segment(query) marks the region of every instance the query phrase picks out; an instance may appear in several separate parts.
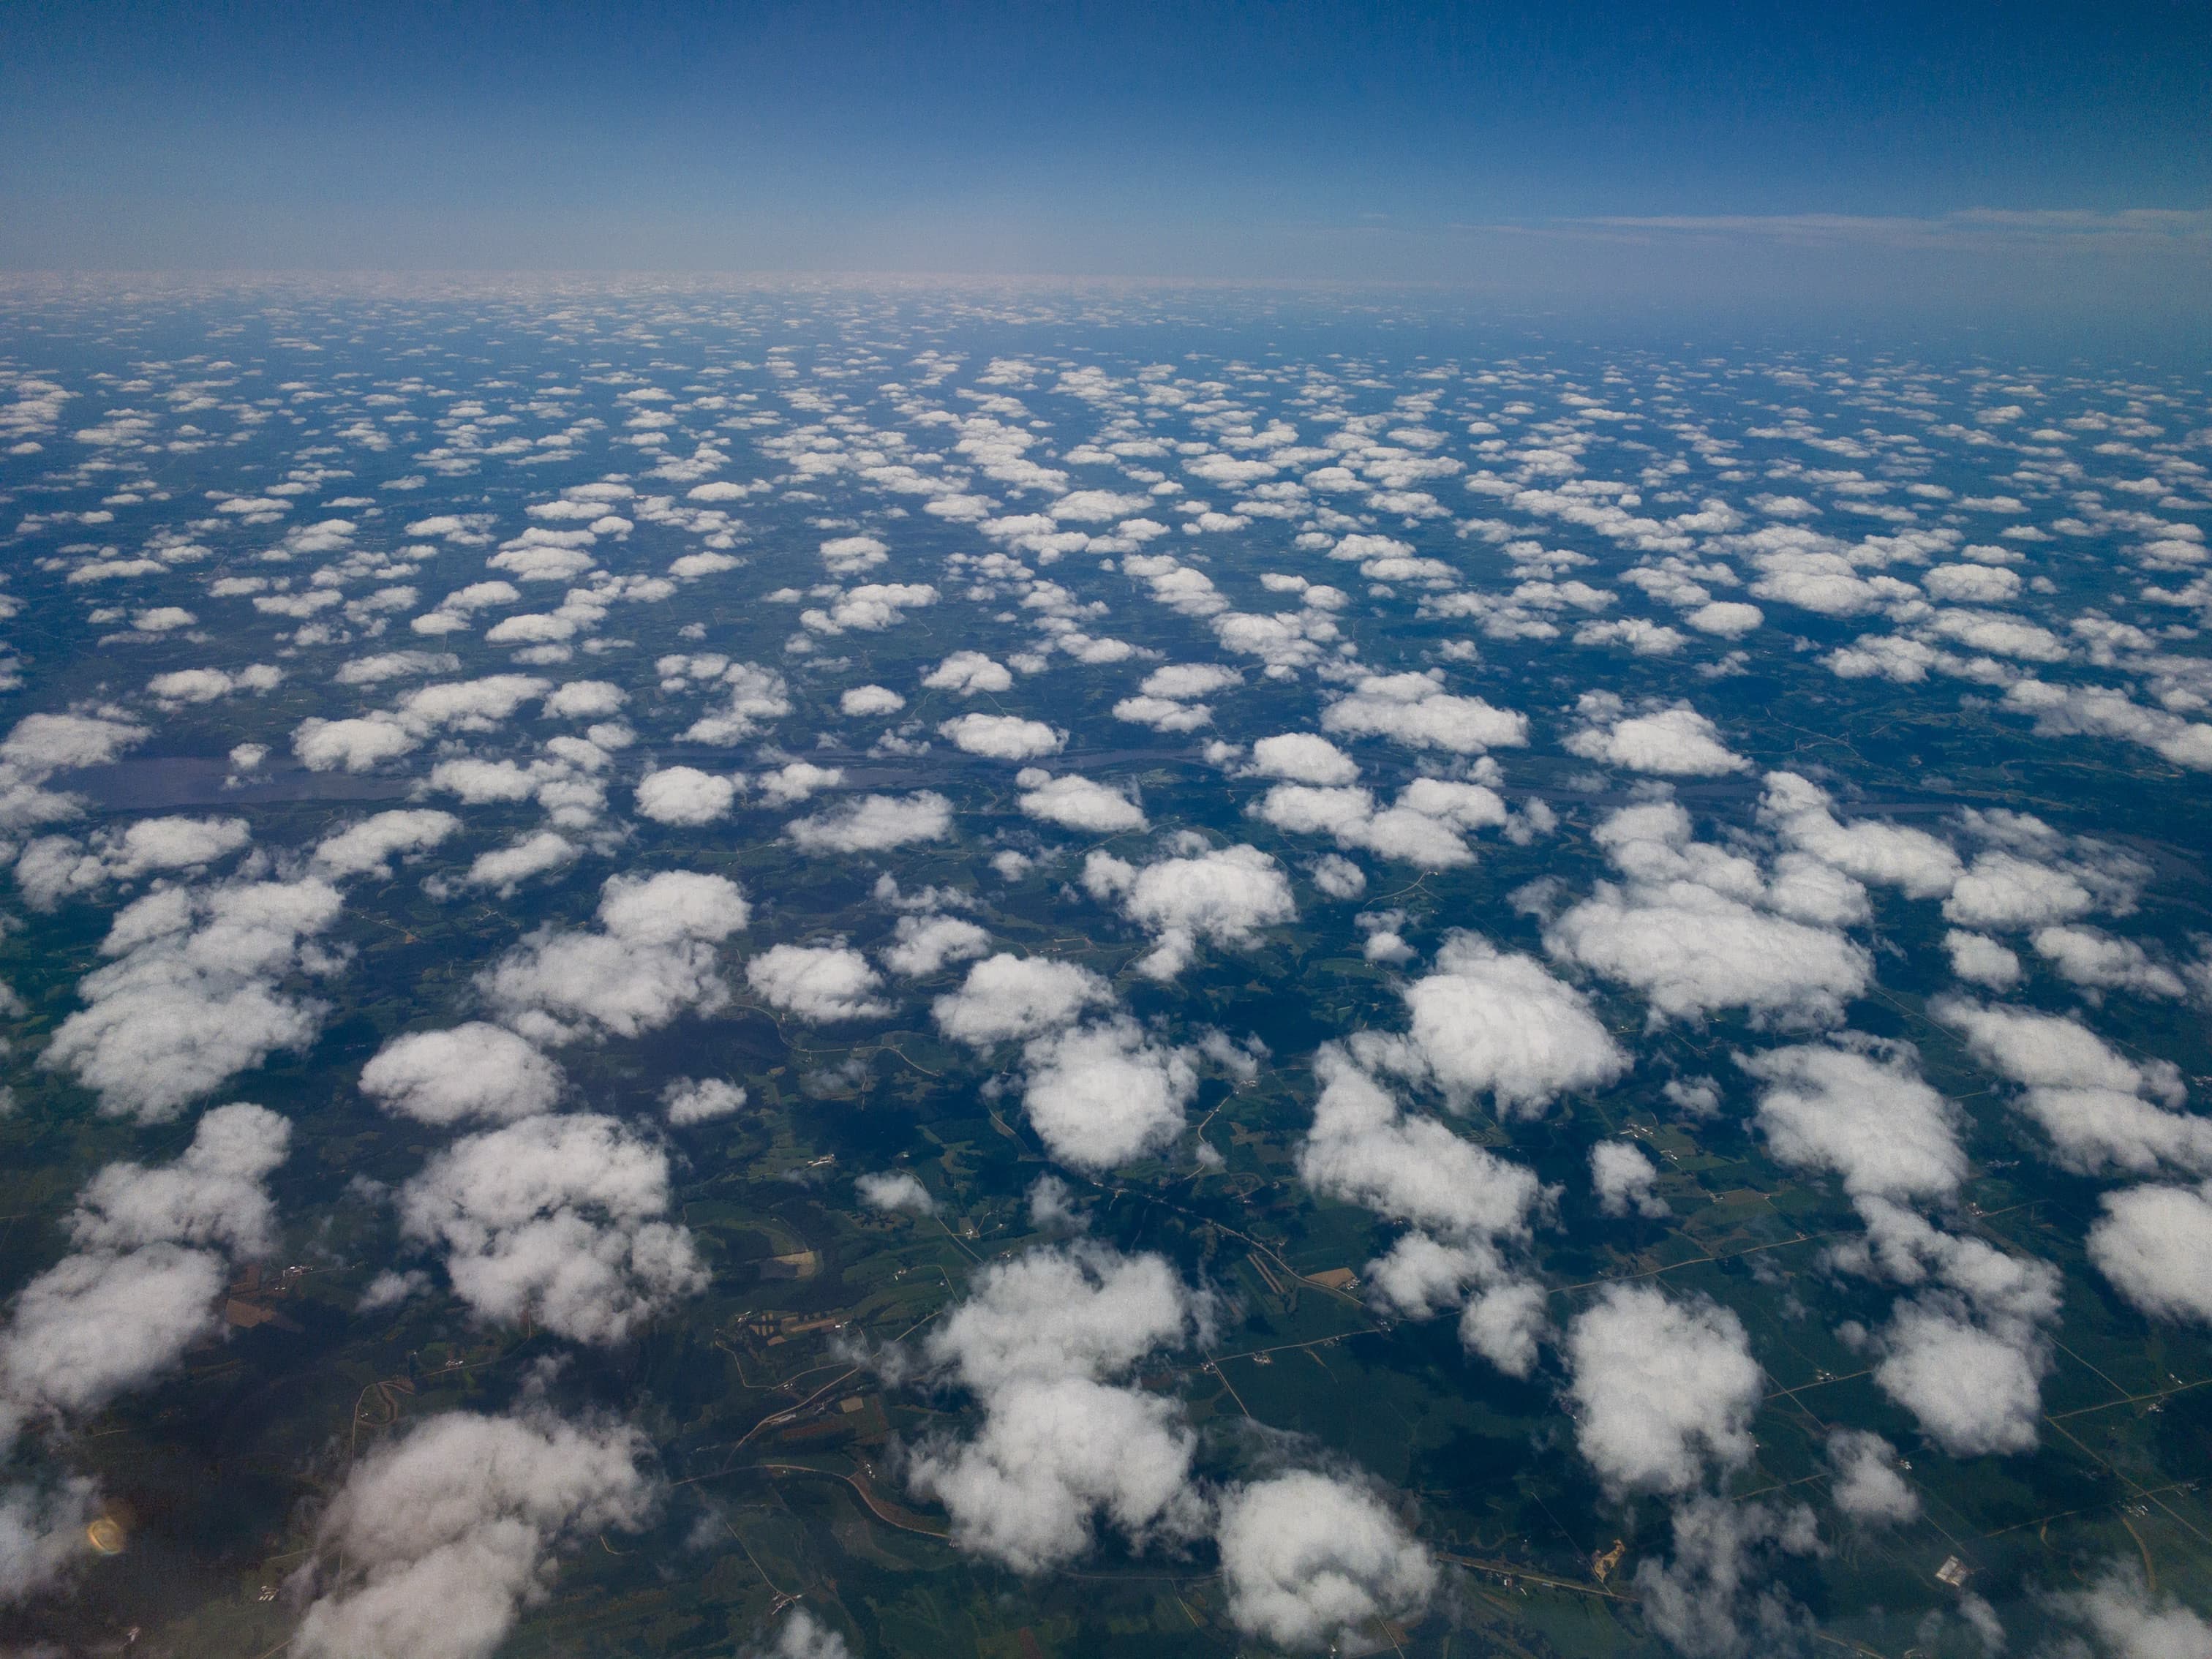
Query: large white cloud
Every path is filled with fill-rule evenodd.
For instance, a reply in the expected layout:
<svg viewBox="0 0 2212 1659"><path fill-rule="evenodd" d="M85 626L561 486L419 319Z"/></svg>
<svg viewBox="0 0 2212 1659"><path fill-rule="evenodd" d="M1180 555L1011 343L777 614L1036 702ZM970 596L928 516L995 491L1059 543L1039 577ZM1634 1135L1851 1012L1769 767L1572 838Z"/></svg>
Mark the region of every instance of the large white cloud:
<svg viewBox="0 0 2212 1659"><path fill-rule="evenodd" d="M639 815L661 823L677 826L697 826L726 817L736 795L734 780L684 766L671 766L647 774L635 787Z"/></svg>
<svg viewBox="0 0 2212 1659"><path fill-rule="evenodd" d="M1562 1093L1590 1090L1612 1082L1627 1068L1627 1058L1591 1012L1582 994L1552 976L1531 957L1497 950L1474 934L1457 933L1439 951L1434 972L1407 985L1402 992L1410 1016L1411 1035L1435 1080L1455 1100L1488 1094L1501 1116L1535 1116Z"/></svg>
<svg viewBox="0 0 2212 1659"><path fill-rule="evenodd" d="M84 977L77 989L87 1006L63 1021L40 1064L69 1071L100 1095L103 1111L156 1121L280 1050L303 1050L319 1030L324 1006L289 995L278 987L282 977L336 965L307 942L333 924L343 903L337 890L318 879L240 882L210 888L172 888L151 893L118 913L100 950L115 960Z"/></svg>
<svg viewBox="0 0 2212 1659"><path fill-rule="evenodd" d="M1133 1021L1124 1017L1032 1038L1024 1051L1027 1073L1023 1098L1027 1116L1050 1154L1060 1162L1090 1173L1108 1170L1165 1146L1181 1133L1185 1123L1184 1108L1197 1088L1195 1071L1181 1050L1166 1048L1149 1040Z"/></svg>
<svg viewBox="0 0 2212 1659"><path fill-rule="evenodd" d="M602 1031L629 1037L659 1028L688 1008L710 1012L727 1004L729 990L717 971L715 946L746 924L750 909L737 886L725 878L672 871L647 878L613 876L603 886L597 932L543 929L512 949L477 979L479 987L502 1019L535 1042L560 1043Z"/></svg>
<svg viewBox="0 0 2212 1659"><path fill-rule="evenodd" d="M1312 1649L1337 1640L1377 1618L1402 1619L1422 1611L1437 1588L1439 1571L1428 1551L1372 1492L1343 1480L1314 1471L1296 1471L1232 1489L1223 1500L1217 1534L1231 1619L1241 1630L1284 1649Z"/></svg>
<svg viewBox="0 0 2212 1659"><path fill-rule="evenodd" d="M873 994L882 988L882 978L859 951L841 946L807 947L786 944L776 945L754 957L746 966L746 981L771 1006L812 1024L880 1018L890 1012L890 1005Z"/></svg>
<svg viewBox="0 0 2212 1659"><path fill-rule="evenodd" d="M1587 759L1659 776L1719 776L1749 769L1749 762L1729 750L1711 720L1685 703L1638 715L1627 715L1619 698L1607 693L1590 693L1580 699L1580 711L1588 725L1565 741L1567 750Z"/></svg>
<svg viewBox="0 0 2212 1659"><path fill-rule="evenodd" d="M323 839L314 849L313 860L318 872L338 879L365 875L388 880L393 858L435 849L460 828L460 820L448 813L427 808L381 812Z"/></svg>
<svg viewBox="0 0 2212 1659"><path fill-rule="evenodd" d="M2185 1097L2179 1074L2170 1060L2137 1062L2124 1058L2073 1018L1946 997L1930 1004L1931 1013L1961 1030L1974 1057L2023 1087L2014 1103L2048 1136L2057 1163L2085 1174L2112 1169L2148 1175L2166 1165L2195 1174L2212 1173L2212 1120L2179 1109Z"/></svg>
<svg viewBox="0 0 2212 1659"><path fill-rule="evenodd" d="M1481 699L1449 694L1443 689L1441 674L1403 673L1365 678L1325 709L1321 721L1325 730L1356 736L1377 736L1415 748L1436 748L1459 754L1480 754L1492 748L1526 746L1528 721L1524 714L1497 708Z"/></svg>
<svg viewBox="0 0 2212 1659"><path fill-rule="evenodd" d="M1073 773L1053 777L1039 769L1025 769L1017 778L1023 789L1018 803L1024 815L1066 828L1093 834L1106 835L1143 830L1149 826L1142 807L1127 793Z"/></svg>
<svg viewBox="0 0 2212 1659"><path fill-rule="evenodd" d="M940 1498L951 1514L954 1542L1026 1573L1074 1559L1091 1547L1099 1515L1134 1543L1191 1537L1204 1525L1204 1508L1188 1478L1196 1443L1171 1401L1110 1383L1150 1352L1189 1340L1206 1312L1158 1255L1120 1256L1100 1248L1082 1246L1029 1254L987 1267L927 1340L927 1353L978 1399L985 1415L980 1432L964 1442L934 1436L917 1448L908 1469L915 1490Z"/></svg>
<svg viewBox="0 0 2212 1659"><path fill-rule="evenodd" d="M228 1259L263 1255L276 1246L276 1212L264 1184L289 1151L290 1124L267 1109L241 1103L205 1113L185 1152L167 1166L112 1164L98 1171L82 1192L66 1225L76 1250L21 1288L0 1340L0 1453L28 1421L83 1417L124 1393L147 1385L175 1365L190 1346L216 1331L218 1294L229 1278Z"/></svg>
<svg viewBox="0 0 2212 1659"><path fill-rule="evenodd" d="M1357 763L1326 738L1314 733L1293 732L1261 738L1254 744L1249 765L1254 775L1316 786L1336 786L1354 783L1360 774Z"/></svg>
<svg viewBox="0 0 2212 1659"><path fill-rule="evenodd" d="M940 723L938 732L964 752L1001 760L1025 760L1057 753L1066 744L1066 733L1042 722L1015 716L970 713Z"/></svg>
<svg viewBox="0 0 2212 1659"><path fill-rule="evenodd" d="M471 1119L505 1121L544 1112L558 1098L566 1081L560 1067L520 1036L495 1024L472 1021L451 1030L411 1033L390 1040L362 1069L361 1089L386 1109L425 1123L447 1125Z"/></svg>
<svg viewBox="0 0 2212 1659"><path fill-rule="evenodd" d="M1966 1157L1958 1139L1959 1110L1916 1075L1909 1053L1882 1054L1844 1047L1807 1045L1740 1058L1744 1068L1769 1085L1759 1098L1759 1116L1772 1154L1788 1164L1835 1171L1850 1194L1944 1199L1954 1194L1966 1172Z"/></svg>
<svg viewBox="0 0 2212 1659"><path fill-rule="evenodd" d="M948 963L981 956L990 948L990 934L981 926L958 917L933 914L900 916L896 927L896 942L879 953L885 966L906 977L924 977L940 972Z"/></svg>
<svg viewBox="0 0 2212 1659"><path fill-rule="evenodd" d="M64 836L40 837L24 848L16 861L15 876L26 902L35 909L50 910L73 895L95 891L109 881L131 881L149 874L195 873L245 848L252 838L245 819L198 819L167 817L141 820L119 831L97 831L88 842Z"/></svg>
<svg viewBox="0 0 2212 1659"><path fill-rule="evenodd" d="M1249 809L1251 815L1288 834L1329 834L1346 850L1364 850L1425 869L1442 870L1474 862L1464 836L1508 823L1510 815L1501 797L1486 784L1422 777L1407 783L1391 806L1379 809L1371 791L1363 787L1279 783Z"/></svg>
<svg viewBox="0 0 2212 1659"><path fill-rule="evenodd" d="M1079 964L1000 952L973 965L958 991L938 998L932 1009L936 1023L946 1036L983 1049L1001 1042L1026 1039L1074 1023L1087 1007L1113 1003L1113 990L1100 975Z"/></svg>
<svg viewBox="0 0 2212 1659"><path fill-rule="evenodd" d="M1569 1326L1565 1344L1581 1449L1610 1492L1682 1493L1698 1485L1709 1463L1730 1470L1748 1462L1753 1449L1748 1427L1763 1391L1763 1371L1752 1356L1742 1325L1733 1312L1703 1297L1679 1301L1649 1285L1609 1285Z"/></svg>
<svg viewBox="0 0 2212 1659"><path fill-rule="evenodd" d="M1157 936L1156 948L1138 964L1139 970L1154 978L1172 979L1188 963L1201 940L1228 948L1244 948L1255 941L1260 929L1295 920L1296 909L1287 880L1273 859L1249 846L1234 845L1192 856L1165 859L1140 867L1096 851L1086 859L1083 878L1087 890L1100 902L1116 902L1123 915Z"/></svg>
<svg viewBox="0 0 2212 1659"><path fill-rule="evenodd" d="M915 842L945 839L951 827L951 805L943 795L923 790L904 797L869 794L848 801L834 811L792 821L787 831L802 851L842 853L883 851Z"/></svg>
<svg viewBox="0 0 2212 1659"><path fill-rule="evenodd" d="M1766 775L1759 813L1787 845L1810 854L1863 882L1895 886L1913 898L1930 898L1948 895L1964 872L1964 865L1949 844L1927 832L1867 819L1844 824L1835 817L1829 794L1798 774L1781 770Z"/></svg>
<svg viewBox="0 0 2212 1659"><path fill-rule="evenodd" d="M645 1468L650 1445L635 1429L612 1424L572 1424L538 1412L519 1419L455 1412L436 1416L362 1456L319 1522L313 1565L302 1576L317 1590L292 1640L301 1659L357 1659L357 1656L407 1655L410 1659L485 1659L502 1644L520 1608L544 1597L556 1551L568 1540L642 1528L658 1506L660 1484Z"/></svg>
<svg viewBox="0 0 2212 1659"><path fill-rule="evenodd" d="M1011 690L1013 683L1010 670L982 653L965 649L951 654L922 678L921 684L927 689L957 691L963 695L1003 692Z"/></svg>
<svg viewBox="0 0 2212 1659"><path fill-rule="evenodd" d="M1556 918L1544 933L1549 951L1643 992L1656 1018L1698 1018L1723 1007L1741 1006L1756 1019L1781 1024L1834 1024L1872 980L1872 959L1838 927L1863 914L1864 896L1855 881L1800 854L1785 854L1771 880L1752 860L1691 839L1688 817L1677 804L1666 802L1620 809L1600 825L1596 839L1629 879L1625 884L1599 882L1591 896Z"/></svg>
<svg viewBox="0 0 2212 1659"><path fill-rule="evenodd" d="M1328 1044L1316 1053L1314 1069L1322 1085L1312 1124L1297 1155L1300 1176L1317 1194L1365 1206L1391 1218L1464 1240L1524 1235L1541 1193L1534 1173L1457 1134L1439 1119L1407 1115L1397 1100L1334 1044Z"/></svg>
<svg viewBox="0 0 2212 1659"><path fill-rule="evenodd" d="M2147 1184L2103 1195L2104 1215L2091 1227L2087 1245L2090 1260L2129 1302L2150 1317L2212 1324L2212 1190Z"/></svg>
<svg viewBox="0 0 2212 1659"><path fill-rule="evenodd" d="M703 1288L708 1279L688 1230L660 1220L671 1200L666 1152L611 1116L581 1115L526 1117L496 1130L465 1137L436 1156L402 1188L398 1202L403 1230L412 1239L442 1247L454 1291L481 1316L512 1325L528 1316L577 1341L620 1342L659 1310Z"/></svg>

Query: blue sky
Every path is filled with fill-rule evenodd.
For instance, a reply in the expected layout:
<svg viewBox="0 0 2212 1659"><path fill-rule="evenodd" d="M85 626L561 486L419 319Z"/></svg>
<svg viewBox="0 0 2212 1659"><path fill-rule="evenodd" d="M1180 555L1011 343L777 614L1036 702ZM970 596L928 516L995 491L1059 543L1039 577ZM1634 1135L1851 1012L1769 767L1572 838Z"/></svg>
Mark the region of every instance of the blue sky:
<svg viewBox="0 0 2212 1659"><path fill-rule="evenodd" d="M349 266L907 270L1437 281L1522 294L1609 289L1630 272L1655 289L1837 288L1881 272L2005 294L2073 285L2090 266L2181 302L2203 274L2212 185L2212 33L2203 5L1584 4L1535 6L1220 5L83 4L16 3L0 18L0 262L16 268Z"/></svg>

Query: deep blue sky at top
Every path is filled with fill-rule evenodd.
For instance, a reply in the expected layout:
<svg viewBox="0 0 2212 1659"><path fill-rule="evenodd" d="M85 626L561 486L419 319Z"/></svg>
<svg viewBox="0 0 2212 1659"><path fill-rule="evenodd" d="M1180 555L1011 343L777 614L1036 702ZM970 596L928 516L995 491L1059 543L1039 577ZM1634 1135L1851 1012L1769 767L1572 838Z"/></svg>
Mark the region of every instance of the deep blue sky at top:
<svg viewBox="0 0 2212 1659"><path fill-rule="evenodd" d="M0 10L0 264L19 268L328 266L934 270L1370 277L1544 285L1654 260L1677 274L1711 268L1723 244L1774 274L1885 246L1932 273L1987 264L1992 240L2064 268L2091 244L2143 270L2203 264L2212 190L2212 9L2200 3L1585 3L858 4L237 3L17 1ZM1747 217L1777 224L1592 227L1577 221ZM2194 217L2107 222L2100 216L2142 209ZM1912 222L1838 228L1807 215ZM1959 221L1978 209L2041 218Z"/></svg>

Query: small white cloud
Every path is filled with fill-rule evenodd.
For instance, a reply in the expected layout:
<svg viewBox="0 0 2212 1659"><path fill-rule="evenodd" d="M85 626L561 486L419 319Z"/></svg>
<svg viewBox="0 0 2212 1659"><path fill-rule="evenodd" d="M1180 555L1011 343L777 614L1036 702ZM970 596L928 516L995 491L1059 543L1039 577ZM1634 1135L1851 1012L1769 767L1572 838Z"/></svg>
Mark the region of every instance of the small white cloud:
<svg viewBox="0 0 2212 1659"><path fill-rule="evenodd" d="M1042 722L1015 716L971 713L940 723L937 731L964 752L1007 761L1026 760L1058 753L1066 742L1066 733Z"/></svg>
<svg viewBox="0 0 2212 1659"><path fill-rule="evenodd" d="M732 779L684 766L672 766L650 773L641 779L636 788L637 810L641 816L664 824L684 826L703 825L728 815L737 790Z"/></svg>
<svg viewBox="0 0 2212 1659"><path fill-rule="evenodd" d="M909 1170L864 1173L855 1182L856 1194L866 1207L880 1211L924 1215L935 1213L937 1203L920 1179Z"/></svg>
<svg viewBox="0 0 2212 1659"><path fill-rule="evenodd" d="M753 958L746 966L746 982L771 1006L814 1024L881 1018L890 1012L890 1005L873 995L883 987L882 978L859 951L842 947L808 947L779 944Z"/></svg>
<svg viewBox="0 0 2212 1659"><path fill-rule="evenodd" d="M832 811L792 821L787 834L803 852L848 853L884 851L914 842L945 839L951 830L951 804L941 794L925 791L902 797L870 794L854 799Z"/></svg>
<svg viewBox="0 0 2212 1659"><path fill-rule="evenodd" d="M1024 788L1018 802L1024 815L1073 830L1103 835L1144 830L1149 826L1140 805L1121 791L1072 773L1053 778L1038 769L1026 769L1017 780Z"/></svg>
<svg viewBox="0 0 2212 1659"><path fill-rule="evenodd" d="M560 1067L523 1039L500 1027L476 1021L450 1030L414 1033L392 1039L362 1068L361 1090L388 1110L424 1123L447 1125L471 1119L505 1122L544 1111L558 1098L566 1083Z"/></svg>
<svg viewBox="0 0 2212 1659"><path fill-rule="evenodd" d="M660 1097L665 1121L673 1127L686 1127L730 1116L744 1108L748 1097L745 1088L719 1079L678 1079L667 1085Z"/></svg>

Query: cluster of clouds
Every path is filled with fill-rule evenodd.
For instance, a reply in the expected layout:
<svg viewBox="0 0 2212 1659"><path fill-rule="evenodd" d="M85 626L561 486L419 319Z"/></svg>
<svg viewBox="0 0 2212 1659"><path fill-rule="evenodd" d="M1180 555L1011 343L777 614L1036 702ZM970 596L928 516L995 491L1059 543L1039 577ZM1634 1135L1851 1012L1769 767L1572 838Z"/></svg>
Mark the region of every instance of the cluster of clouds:
<svg viewBox="0 0 2212 1659"><path fill-rule="evenodd" d="M1231 1617L1242 1631L1285 1648L1316 1648L1379 1617L1403 1617L1422 1609L1437 1589L1438 1566L1396 1514L1362 1482L1318 1469L1297 1468L1214 1491L1193 1477L1198 1442L1176 1398L1124 1380L1155 1352L1210 1341L1215 1309L1157 1255L1121 1255L1094 1244L1037 1249L986 1267L924 1345L930 1368L975 1400L981 1419L972 1437L935 1436L917 1445L907 1468L912 1487L946 1505L957 1546L1030 1575L1073 1562L1109 1528L1134 1548L1170 1547L1211 1534L1218 1547Z"/></svg>
<svg viewBox="0 0 2212 1659"><path fill-rule="evenodd" d="M122 1395L148 1387L174 1369L191 1347L219 1334L222 1297L236 1264L260 1260L276 1247L278 1218L266 1182L290 1151L290 1122L260 1106L234 1103L202 1114L191 1141L173 1162L152 1168L128 1161L105 1165L83 1186L64 1224L72 1249L18 1290L0 1339L0 1464L27 1432L68 1431ZM82 1529L97 1511L98 1492L90 1480L69 1474L11 1478L0 1486L0 1594L19 1598L52 1586L82 1557Z"/></svg>
<svg viewBox="0 0 2212 1659"><path fill-rule="evenodd" d="M1753 1124L1779 1164L1834 1181L1864 1224L1825 1262L1896 1292L1885 1322L1852 1328L1877 1387L1954 1455L2019 1452L2034 1444L2061 1285L1961 1217L1966 1115L1922 1078L1917 1054L1843 1029L1883 953L1875 890L1940 915L1943 960L1960 985L1930 1010L2040 1154L2101 1193L2087 1259L2144 1316L2212 1324L2212 1137L2175 1065L2128 1056L2075 1016L1983 999L2136 999L2169 1014L2212 993L2171 948L2111 925L2135 911L2148 863L2021 813L1959 811L1942 835L1851 814L1847 791L1790 770L1766 773L1752 823L1705 827L1666 781L1752 787L1756 723L1725 727L1663 678L1794 658L1855 701L1935 678L2050 742L2119 742L2148 767L2212 768L2211 684L2159 619L2209 616L2202 469L2138 399L2130 413L2063 416L2030 377L1944 391L1974 407L1930 424L1936 392L1886 372L1847 382L1832 365L1771 373L1735 427L1674 386L1627 402L1634 370L1566 392L1524 366L1451 367L1394 387L1387 408L1349 370L1005 361L950 386L957 365L932 349L884 384L775 352L744 398L725 368L676 392L628 374L558 388L437 397L427 380L276 389L328 424L329 445L131 541L117 517L160 504L159 473L235 419L240 440L268 416L198 369L155 364L146 386L175 386L84 418L83 509L40 507L17 537L93 534L16 579L26 593L50 571L101 652L234 647L227 665L172 666L117 702L30 714L0 740L0 825L23 904L43 915L119 903L40 1061L98 1097L100 1110L158 1124L280 1054L307 1054L347 904L434 860L433 900L562 880L585 859L720 836L741 803L783 813L782 848L829 861L949 856L975 830L1008 881L1074 861L1053 835L1152 835L1184 786L1092 760L1075 699L997 701L1050 673L1127 677L1096 702L1162 756L1312 682L1315 730L1206 744L1328 898L1365 890L1356 856L1427 876L1557 831L1503 763L1539 744L1630 781L1587 836L1610 872L1523 890L1542 955L1447 931L1425 970L1398 895L1354 921L1403 1030L1361 1030L1321 1045L1297 1170L1311 1192L1401 1229L1364 1286L1400 1318L1455 1312L1469 1351L1532 1377L1549 1347L1580 1447L1607 1492L1673 1506L1673 1553L1637 1575L1652 1626L1690 1652L1780 1645L1802 1621L1761 1576L1816 1547L1808 1510L1708 1490L1744 1468L1762 1382L1741 1321L1654 1284L1549 1294L1534 1264L1560 1191L1463 1131L1463 1114L1567 1133L1562 1100L1600 1094L1633 1064L1618 998L1690 1031L1729 1014L1782 1042L1739 1057ZM1139 1018L1085 962L1000 950L971 900L933 887L912 901L893 885L889 941L803 919L738 969L725 958L753 907L732 881L683 871L608 878L590 925L546 924L499 955L471 983L481 1016L395 1036L362 1069L362 1094L392 1116L452 1135L393 1194L403 1240L477 1316L618 1343L705 1279L690 1235L672 1221L671 1132L696 1132L744 1109L745 1091L717 1079L672 1079L649 1118L577 1110L549 1048L640 1040L746 996L793 1028L889 1018L903 982L959 974L929 1001L935 1028L1018 1092L1030 1130L1078 1176L1166 1153L1183 1137L1207 1065L1249 1077L1255 1049ZM1193 1478L1196 1438L1172 1397L1132 1385L1149 1356L1205 1345L1212 1310L1155 1257L1034 1253L981 1273L928 1343L933 1372L976 1403L982 1425L911 1466L969 1549L1041 1572L1081 1555L1102 1528L1156 1547L1212 1536L1242 1629L1285 1647L1413 1610L1435 1594L1435 1562L1359 1481L1303 1468L1219 1490ZM298 1646L478 1655L495 1648L562 1550L592 1530L643 1524L658 1491L635 1431L524 1413L438 1419L371 1455L325 1519ZM246 1106L209 1110L174 1164L110 1164L80 1193L70 1255L19 1294L1 1350L10 1430L68 1420L173 1364L210 1315L227 1266L270 1247L266 1188L289 1131ZM411 804L360 817L296 852L231 811L83 826L89 803L56 783L114 763L175 721L293 723L234 750L232 787L286 749L313 774L407 773ZM1284 862L1261 848L1164 828L1153 850L1090 847L1056 902L1089 898L1139 934L1134 1007L1206 957L1252 951L1300 919ZM763 596L795 624L779 669L708 648L704 623L628 684L617 610L659 631L649 608L693 588L727 597L757 497L805 509L824 580ZM0 1492L0 1592L45 1582L91 1489L68 1480ZM1477 695L1511 684L1484 653L1611 653L1635 692L1583 691L1554 723ZM1839 1430L1827 1445L1838 1510L1863 1525L1909 1519L1918 1498L1878 1436ZM1599 1224L1665 1220L1658 1168L1633 1140L1587 1148ZM2110 1649L2202 1630L2117 1577L2061 1611ZM76 394L55 381L7 375L0 423L13 453L37 456ZM428 501L386 524L384 493L495 474L522 482L520 525L496 501ZM1432 653L1370 665L1372 617L1444 624ZM332 496L347 449L415 455L372 495ZM908 568L903 518L960 528L940 574ZM911 1172L865 1177L860 1201L926 1212L935 1200ZM554 490L527 471L605 449L611 476ZM704 762L791 722L823 750ZM896 723L854 761L815 716ZM2070 575L2088 550L2124 574L2079 611ZM896 652L972 624L975 646L895 670ZM1933 456L1991 471L1976 497L1928 482ZM793 1656L842 1650L804 1615L779 1640ZM417 1292L424 1276L393 1271L370 1286L371 1311ZM1214 551L1280 531L1278 570ZM1149 602L1149 645L1113 636L1115 607ZM544 816L483 848L477 826L523 806ZM931 744L961 781L916 788ZM775 477L721 477L749 445ZM1097 429L1079 442L1059 430L1066 401Z"/></svg>

